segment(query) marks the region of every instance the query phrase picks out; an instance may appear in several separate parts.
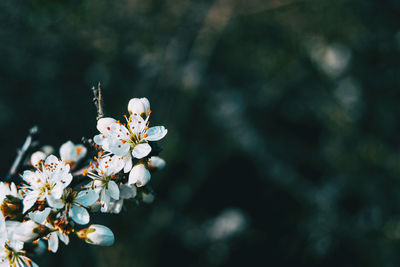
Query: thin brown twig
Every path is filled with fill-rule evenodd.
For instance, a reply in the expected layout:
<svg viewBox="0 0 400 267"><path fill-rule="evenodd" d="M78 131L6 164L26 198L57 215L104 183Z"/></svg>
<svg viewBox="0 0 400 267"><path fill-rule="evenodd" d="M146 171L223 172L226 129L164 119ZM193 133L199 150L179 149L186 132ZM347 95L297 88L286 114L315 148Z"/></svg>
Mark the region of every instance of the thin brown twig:
<svg viewBox="0 0 400 267"><path fill-rule="evenodd" d="M104 117L103 107L102 96L101 88L101 84L99 81L96 89L93 85L92 89L94 96L93 101L95 105L97 110L97 114L98 114L96 119L98 120Z"/></svg>
<svg viewBox="0 0 400 267"><path fill-rule="evenodd" d="M34 145L33 138L39 131L39 129L37 126L33 126L29 131L29 133L23 145L20 149L17 150L17 156L14 161L6 178L6 181L10 181L13 176L17 173L18 169L22 162L27 151Z"/></svg>

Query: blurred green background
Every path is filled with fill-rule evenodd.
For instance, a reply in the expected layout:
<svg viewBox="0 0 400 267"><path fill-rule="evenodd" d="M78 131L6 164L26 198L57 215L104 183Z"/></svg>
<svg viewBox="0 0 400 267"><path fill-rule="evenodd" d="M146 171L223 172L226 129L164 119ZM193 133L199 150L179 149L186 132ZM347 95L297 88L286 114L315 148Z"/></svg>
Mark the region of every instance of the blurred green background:
<svg viewBox="0 0 400 267"><path fill-rule="evenodd" d="M93 247L74 239L68 247L61 246L58 254L46 253L35 260L42 266L133 266L137 267L174 266L400 266L400 98L400 1L394 0L308 0L266 1L256 0L204 0L40 1L2 0L0 4L0 122L1 176L6 174L30 127L36 124L41 128L39 142L57 147L67 140L79 142L82 136L90 137L96 134L96 113L92 100L91 86L102 83L107 116L122 117L131 97L149 97L153 111L151 125L166 125L170 133L161 143L164 149L161 155L167 162L166 169L153 175L152 184L156 193L155 203L148 205L127 204L127 209L119 215L101 215L93 218L91 222L104 223L115 231L116 243L110 248Z"/></svg>

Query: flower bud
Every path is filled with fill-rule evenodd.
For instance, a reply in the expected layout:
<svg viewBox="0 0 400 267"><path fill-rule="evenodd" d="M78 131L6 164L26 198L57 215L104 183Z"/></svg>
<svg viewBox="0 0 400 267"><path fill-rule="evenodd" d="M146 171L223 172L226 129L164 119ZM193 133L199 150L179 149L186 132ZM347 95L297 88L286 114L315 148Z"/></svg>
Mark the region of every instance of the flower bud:
<svg viewBox="0 0 400 267"><path fill-rule="evenodd" d="M151 176L149 171L143 163L138 163L138 164L134 166L130 172L129 177L128 184L136 184L137 187L141 187L148 183L150 180Z"/></svg>
<svg viewBox="0 0 400 267"><path fill-rule="evenodd" d="M40 166L41 162L45 161L46 155L45 153L41 151L37 151L32 154L30 159L31 165L37 168Z"/></svg>
<svg viewBox="0 0 400 267"><path fill-rule="evenodd" d="M150 104L147 98L143 97L145 98L133 98L129 101L128 106L128 110L130 114L135 114L146 117L149 115L150 108Z"/></svg>
<svg viewBox="0 0 400 267"><path fill-rule="evenodd" d="M101 225L94 224L86 228L81 230L77 232L77 236L82 239L86 242L90 244L105 246L111 246L114 242L114 235L110 229L106 227Z"/></svg>
<svg viewBox="0 0 400 267"><path fill-rule="evenodd" d="M160 170L164 168L166 164L165 160L157 156L152 156L149 160L148 165L150 169L155 169Z"/></svg>

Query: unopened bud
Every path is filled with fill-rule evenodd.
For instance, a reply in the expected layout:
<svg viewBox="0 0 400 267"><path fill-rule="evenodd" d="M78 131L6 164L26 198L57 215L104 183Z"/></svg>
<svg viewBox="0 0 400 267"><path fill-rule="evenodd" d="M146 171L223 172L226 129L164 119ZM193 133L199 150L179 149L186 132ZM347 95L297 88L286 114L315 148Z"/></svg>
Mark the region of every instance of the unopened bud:
<svg viewBox="0 0 400 267"><path fill-rule="evenodd" d="M90 244L105 246L111 246L114 242L114 235L110 229L106 227L101 225L94 224L86 228L81 230L77 232L77 236L82 239L86 242Z"/></svg>
<svg viewBox="0 0 400 267"><path fill-rule="evenodd" d="M141 187L148 183L150 180L151 176L149 171L144 164L140 163L136 165L135 165L130 172L129 177L128 184L134 184L138 187Z"/></svg>
<svg viewBox="0 0 400 267"><path fill-rule="evenodd" d="M150 169L155 169L160 170L164 168L166 164L165 160L157 156L152 156L149 160L148 165Z"/></svg>
<svg viewBox="0 0 400 267"><path fill-rule="evenodd" d="M128 110L130 114L135 114L139 115L143 117L147 117L149 114L150 108L150 104L147 98L143 97L145 98L133 98L129 101L128 106Z"/></svg>
<svg viewBox="0 0 400 267"><path fill-rule="evenodd" d="M32 154L30 159L31 165L35 167L36 168L38 168L43 161L45 160L46 156L46 154L45 153L41 151L37 151Z"/></svg>

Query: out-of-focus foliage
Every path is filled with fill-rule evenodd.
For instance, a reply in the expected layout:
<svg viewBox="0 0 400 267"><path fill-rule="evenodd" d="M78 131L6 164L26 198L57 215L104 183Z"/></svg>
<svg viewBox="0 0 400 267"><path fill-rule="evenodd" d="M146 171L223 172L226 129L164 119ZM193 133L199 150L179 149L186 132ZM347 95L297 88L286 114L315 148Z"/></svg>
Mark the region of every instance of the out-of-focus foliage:
<svg viewBox="0 0 400 267"><path fill-rule="evenodd" d="M58 1L26 1L4 0L0 2L0 106L1 174L5 175L30 126L38 124L41 130L40 140L58 146L71 136L75 143L83 136L89 137L95 134L96 115L89 88L100 80L103 84L106 113L114 117L121 116L130 98L147 96L152 104L152 124L164 123L169 130L162 155L167 161L167 169L152 177L157 197L154 204L138 207L132 202L123 214L94 218L115 229L116 243L112 248L98 248L76 242L61 254L43 256L35 261L44 266L322 266L400 266L400 74L400 2L396 0L374 1L370 0L304 1L237 0L193 1L188 0Z"/></svg>

